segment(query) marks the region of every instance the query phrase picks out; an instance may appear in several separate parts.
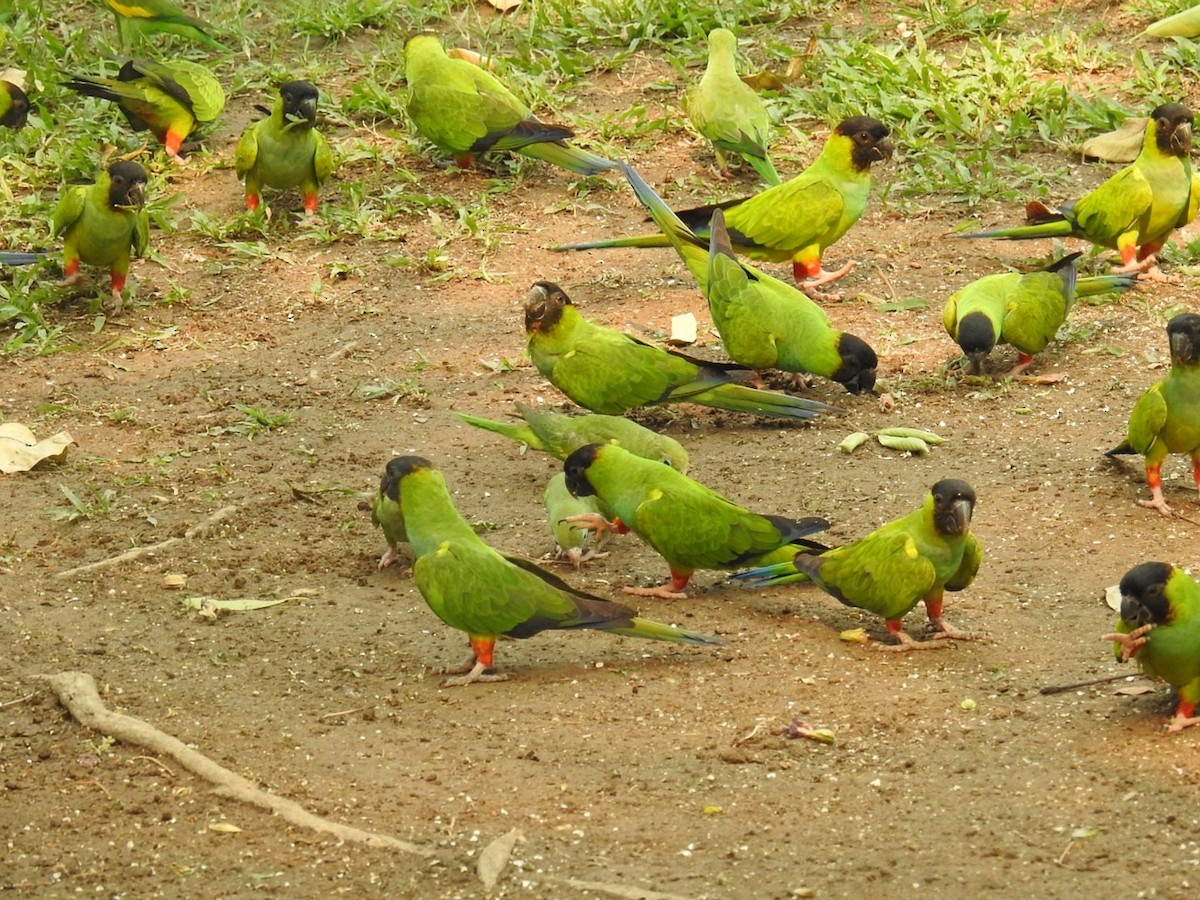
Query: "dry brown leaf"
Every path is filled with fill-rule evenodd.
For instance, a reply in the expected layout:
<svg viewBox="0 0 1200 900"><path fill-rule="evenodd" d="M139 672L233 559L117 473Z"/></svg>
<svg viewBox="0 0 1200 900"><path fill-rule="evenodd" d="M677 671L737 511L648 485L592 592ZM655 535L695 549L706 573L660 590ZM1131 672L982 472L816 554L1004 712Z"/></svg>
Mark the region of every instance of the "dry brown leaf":
<svg viewBox="0 0 1200 900"><path fill-rule="evenodd" d="M510 12L520 6L522 0L488 0L489 4L502 13Z"/></svg>
<svg viewBox="0 0 1200 900"><path fill-rule="evenodd" d="M1082 152L1085 157L1092 157L1109 162L1127 163L1133 161L1140 151L1144 140L1144 135L1148 119L1144 117L1129 117L1116 130L1088 139L1082 146Z"/></svg>
<svg viewBox="0 0 1200 900"><path fill-rule="evenodd" d="M667 340L667 344L678 345L687 345L694 344L697 339L697 323L695 315L690 312L670 317L670 335Z"/></svg>
<svg viewBox="0 0 1200 900"><path fill-rule="evenodd" d="M516 843L523 838L520 829L513 829L492 841L481 851L477 863L477 874L486 891L494 888L508 863Z"/></svg>
<svg viewBox="0 0 1200 900"><path fill-rule="evenodd" d="M63 431L40 441L24 424L13 422L0 424L0 473L7 474L28 471L44 460L50 458L61 460L65 457L68 446L75 442L68 432Z"/></svg>
<svg viewBox="0 0 1200 900"><path fill-rule="evenodd" d="M1137 696L1155 692L1156 688L1150 685L1144 684L1136 684L1120 688L1114 691L1114 695L1129 696Z"/></svg>
<svg viewBox="0 0 1200 900"><path fill-rule="evenodd" d="M495 67L490 57L485 57L475 51L464 48L456 48L447 49L447 55L452 58L462 60L470 63L478 67L494 71Z"/></svg>

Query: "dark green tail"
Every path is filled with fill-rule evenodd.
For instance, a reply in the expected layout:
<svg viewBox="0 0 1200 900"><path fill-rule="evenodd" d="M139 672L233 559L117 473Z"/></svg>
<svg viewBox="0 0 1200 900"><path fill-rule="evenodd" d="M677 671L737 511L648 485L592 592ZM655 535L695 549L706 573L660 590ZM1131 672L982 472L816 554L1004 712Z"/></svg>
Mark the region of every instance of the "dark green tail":
<svg viewBox="0 0 1200 900"><path fill-rule="evenodd" d="M33 264L40 260L46 254L34 252L0 252L0 265L19 266L24 266Z"/></svg>
<svg viewBox="0 0 1200 900"><path fill-rule="evenodd" d="M558 142L542 142L521 147L518 152L531 157L539 159L581 175L590 176L615 168L618 164L596 154Z"/></svg>
<svg viewBox="0 0 1200 900"><path fill-rule="evenodd" d="M599 626L602 630L621 635L695 645L719 646L725 644L725 641L717 637L679 628L654 621L638 618L630 618L628 626Z"/></svg>
<svg viewBox="0 0 1200 900"><path fill-rule="evenodd" d="M738 384L724 383L691 395L675 392L666 399L676 402L691 402L710 407L731 411L798 419L809 419L826 412L842 412L839 408L823 403L778 392L761 390Z"/></svg>
<svg viewBox="0 0 1200 900"><path fill-rule="evenodd" d="M462 413L455 414L465 422L475 427L501 435L518 443L524 443L536 450L550 452L531 427L524 423L520 424L502 422L474 416Z"/></svg>
<svg viewBox="0 0 1200 900"><path fill-rule="evenodd" d="M1095 296L1115 292L1121 292L1133 288L1138 280L1136 274L1120 274L1116 275L1090 276L1077 279L1075 288L1077 297Z"/></svg>

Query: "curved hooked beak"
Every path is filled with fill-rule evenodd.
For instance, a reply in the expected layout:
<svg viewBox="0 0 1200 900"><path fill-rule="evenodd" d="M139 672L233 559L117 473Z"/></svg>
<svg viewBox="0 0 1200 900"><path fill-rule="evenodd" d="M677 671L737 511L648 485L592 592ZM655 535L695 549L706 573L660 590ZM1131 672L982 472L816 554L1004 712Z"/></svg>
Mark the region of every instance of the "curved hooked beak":
<svg viewBox="0 0 1200 900"><path fill-rule="evenodd" d="M970 526L972 515L972 504L969 500L962 498L954 501L951 505L949 512L956 526L957 534L966 534Z"/></svg>

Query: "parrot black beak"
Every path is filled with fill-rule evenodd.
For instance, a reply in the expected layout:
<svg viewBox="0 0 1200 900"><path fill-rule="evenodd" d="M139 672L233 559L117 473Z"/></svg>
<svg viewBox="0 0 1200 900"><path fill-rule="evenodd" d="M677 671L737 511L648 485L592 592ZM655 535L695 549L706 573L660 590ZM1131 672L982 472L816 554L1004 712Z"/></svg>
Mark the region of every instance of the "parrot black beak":
<svg viewBox="0 0 1200 900"><path fill-rule="evenodd" d="M129 187L126 193L126 206L138 209L144 208L145 200L145 185L140 182L134 182Z"/></svg>
<svg viewBox="0 0 1200 900"><path fill-rule="evenodd" d="M305 121L310 127L315 125L317 117L317 98L313 97L312 98L306 97L299 102L297 111L299 117Z"/></svg>
<svg viewBox="0 0 1200 900"><path fill-rule="evenodd" d="M959 498L952 503L949 512L949 518L953 521L955 528L954 533L962 535L967 533L972 519L973 507L971 500L964 498Z"/></svg>

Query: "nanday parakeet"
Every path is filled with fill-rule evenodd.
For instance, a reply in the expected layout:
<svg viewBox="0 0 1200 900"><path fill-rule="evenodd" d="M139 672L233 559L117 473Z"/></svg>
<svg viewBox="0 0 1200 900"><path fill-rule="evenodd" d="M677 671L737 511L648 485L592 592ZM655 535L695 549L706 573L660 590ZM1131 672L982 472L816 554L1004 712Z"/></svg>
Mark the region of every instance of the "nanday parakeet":
<svg viewBox="0 0 1200 900"><path fill-rule="evenodd" d="M1145 457L1145 478L1152 495L1150 500L1139 500L1140 505L1158 510L1163 516L1173 516L1173 511L1163 498L1161 472L1164 460L1169 453L1187 453L1192 461L1194 480L1200 489L1200 314L1182 313L1172 318L1167 326L1171 363L1169 374L1148 389L1137 401L1129 418L1127 439L1106 453L1110 457L1127 454L1138 454Z"/></svg>
<svg viewBox="0 0 1200 900"><path fill-rule="evenodd" d="M565 472L560 471L551 478L543 492L543 504L546 510L548 526L555 540L559 558L565 557L575 569L579 569L583 562L608 555L598 551L606 534L579 527L568 519L578 516L604 516L605 512L595 497L576 497L567 489Z"/></svg>
<svg viewBox="0 0 1200 900"><path fill-rule="evenodd" d="M0 84L0 127L6 127L18 131L26 125L30 108L30 101L24 90L20 86L4 79Z"/></svg>
<svg viewBox="0 0 1200 900"><path fill-rule="evenodd" d="M380 485L371 503L372 522L383 531L388 547L378 562L378 569L382 571L400 560L399 544L409 542L399 500L399 482L407 470L406 457L395 457L387 463Z"/></svg>
<svg viewBox="0 0 1200 900"><path fill-rule="evenodd" d="M613 162L590 152L568 145L565 140L573 136L572 130L563 126L541 122L523 102L487 70L464 60L448 57L439 39L431 35L417 35L409 39L405 49L405 78L409 86L408 115L417 131L444 153L451 154L461 169L471 166L473 155L493 150L509 150L556 165L582 175L593 175L614 167Z"/></svg>
<svg viewBox="0 0 1200 900"><path fill-rule="evenodd" d="M114 15L122 48L128 50L134 35L146 35L156 33L170 33L196 41L216 50L229 51L227 47L210 36L211 26L197 18L187 14L168 0L104 0Z"/></svg>
<svg viewBox="0 0 1200 900"><path fill-rule="evenodd" d="M694 571L701 569L730 569L790 558L798 548L825 549L804 537L828 529L828 521L818 517L794 519L751 512L687 476L655 462L638 457L617 445L589 444L572 453L564 463L567 488L578 497L596 497L613 518L596 515L575 517L571 522L598 532L635 533L667 561L671 574L670 584L650 589L624 587L626 593L670 599L687 597L682 592Z"/></svg>
<svg viewBox="0 0 1200 900"><path fill-rule="evenodd" d="M708 363L650 345L634 337L586 321L559 286L540 281L532 286L525 303L525 323L529 356L539 372L576 403L599 413L618 415L636 407L675 402L689 402L725 410L802 419L835 409L825 404L777 392L758 390L735 382L735 378L749 378L750 371L737 365Z"/></svg>
<svg viewBox="0 0 1200 900"><path fill-rule="evenodd" d="M550 629L595 629L630 636L690 644L720 645L720 639L637 617L632 608L578 591L528 560L503 555L483 542L455 508L441 473L425 458L409 456L397 468L399 502L413 554L413 580L433 612L449 626L467 633L473 654L466 664L453 672L462 676L444 681L443 686L457 686L479 681L504 681L508 676L491 672L495 642L502 636L525 638Z"/></svg>
<svg viewBox="0 0 1200 900"><path fill-rule="evenodd" d="M735 66L737 40L732 31L718 27L708 34L709 55L705 72L699 83L686 90L683 100L683 107L695 129L712 144L719 167L727 167L727 154L738 153L770 187L782 183L767 153L771 129L770 115L759 94L740 79Z"/></svg>
<svg viewBox="0 0 1200 900"><path fill-rule="evenodd" d="M818 554L799 552L793 560L740 573L732 578L756 587L810 580L845 605L872 612L885 618L886 628L900 643L880 648L901 651L938 648L944 644L917 641L903 631L902 618L923 599L931 623L939 630L934 639L973 639L979 636L953 629L943 618L943 591L961 591L972 583L983 558L979 540L969 530L977 497L969 484L955 478L936 482L919 509L880 528L856 542Z"/></svg>
<svg viewBox="0 0 1200 900"><path fill-rule="evenodd" d="M244 182L247 210L256 211L261 203L261 190L264 185L281 190L299 186L307 215L316 215L320 188L334 170L334 159L329 143L316 129L319 91L311 82L297 80L280 85L279 95L268 118L255 122L242 135L235 152L235 172Z"/></svg>
<svg viewBox="0 0 1200 900"><path fill-rule="evenodd" d="M810 166L792 179L753 196L676 212L680 219L699 237L707 241L713 209L722 208L734 251L755 261L792 262L794 281L808 292L845 276L855 264L851 262L835 272L822 269L822 254L857 222L865 210L870 186L871 163L889 159L893 151L886 126L874 119L857 115L841 122L826 142L818 158ZM552 250L665 247L671 244L665 234L657 234L556 246Z"/></svg>

